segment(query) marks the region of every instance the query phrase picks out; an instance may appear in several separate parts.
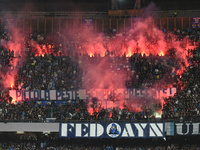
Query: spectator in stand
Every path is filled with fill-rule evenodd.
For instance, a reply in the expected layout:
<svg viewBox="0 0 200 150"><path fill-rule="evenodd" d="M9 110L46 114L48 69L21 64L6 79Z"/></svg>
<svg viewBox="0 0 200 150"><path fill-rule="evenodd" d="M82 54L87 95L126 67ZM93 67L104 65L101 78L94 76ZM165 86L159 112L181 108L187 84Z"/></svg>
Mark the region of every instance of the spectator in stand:
<svg viewBox="0 0 200 150"><path fill-rule="evenodd" d="M157 56L151 55L147 56L140 54L133 54L129 59L125 54L122 56L118 56L113 52L108 51L106 56L112 67L113 71L117 73L117 70L124 69L127 75L126 84L127 88L137 88L152 87L157 82L157 86L161 85L163 86L172 85L177 86L179 90L174 97L166 99L166 103L163 108L163 119L176 119L198 121L199 119L199 73L199 48L187 51L188 53L190 64L182 76L175 73L178 68L179 60L173 57L173 50L169 55L161 56ZM83 70L81 70L78 62L73 59L88 59L88 62L97 64L102 58L97 54L92 58L85 54L81 57L78 57L78 49L81 44L81 42L68 39L67 47L68 51L68 55L62 57L62 47L60 47L60 40L58 37L58 41L49 41L40 35L36 36L34 34L31 38L27 40L27 61L19 70L18 74L15 78L15 84L12 89L21 90L49 90L53 89L58 90L65 90L82 88L82 82ZM1 118L3 118L7 121L13 121L26 120L33 121L44 120L48 117L56 117L58 121L64 120L66 121L71 119L80 120L104 120L108 121L111 115L111 120L130 120L130 118L134 118L134 120L139 120L145 116L140 112L138 113L123 109L123 110L114 109L110 111L106 109L100 109L89 116L86 104L80 105L84 102L74 104L70 103L58 105L52 102L45 105L35 102L24 102L16 104L17 105L5 103L9 99L8 90L1 88L1 97L2 101L1 105L2 113L0 113ZM14 58L14 53L12 50L8 50L5 46L1 46L0 63L0 67L1 73L5 74L11 66L11 62ZM185 36L197 42L199 41L198 37L199 33L193 32L182 32L178 30L172 31L179 37L175 40L181 40ZM36 50L37 50L31 42L38 42L39 47L48 47L45 49L40 48L45 52L40 55ZM9 40L9 34L4 33L1 37L5 40ZM167 41L173 40L169 35L165 37ZM125 33L123 36L127 36Z"/></svg>
<svg viewBox="0 0 200 150"><path fill-rule="evenodd" d="M195 56L190 58L190 64L186 69L182 75L177 77L178 79L178 86L179 91L176 93L174 97L171 97L167 99L165 99L165 104L163 110L163 118L166 119L180 119L180 121L188 120L189 121L199 121L200 119L199 108L200 110L199 100L200 96L199 92L200 80L200 67L199 60L200 59ZM194 50L196 54L197 51ZM197 56L199 57L199 54Z"/></svg>

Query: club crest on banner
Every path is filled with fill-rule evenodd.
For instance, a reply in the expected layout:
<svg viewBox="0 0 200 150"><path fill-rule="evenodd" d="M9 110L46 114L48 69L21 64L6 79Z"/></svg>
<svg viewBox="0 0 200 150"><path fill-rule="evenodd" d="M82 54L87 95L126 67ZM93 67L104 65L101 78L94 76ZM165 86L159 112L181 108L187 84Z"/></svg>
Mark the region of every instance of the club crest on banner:
<svg viewBox="0 0 200 150"><path fill-rule="evenodd" d="M113 138L115 138L119 136L121 132L121 128L119 124L115 123L112 123L107 126L107 131L106 129L108 136L109 136Z"/></svg>

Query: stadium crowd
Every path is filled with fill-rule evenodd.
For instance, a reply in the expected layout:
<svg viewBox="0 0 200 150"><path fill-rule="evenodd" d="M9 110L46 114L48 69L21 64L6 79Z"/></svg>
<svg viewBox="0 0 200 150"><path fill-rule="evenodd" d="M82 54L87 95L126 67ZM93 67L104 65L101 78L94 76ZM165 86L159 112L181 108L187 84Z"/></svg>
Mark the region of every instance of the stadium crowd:
<svg viewBox="0 0 200 150"><path fill-rule="evenodd" d="M162 118L165 119L174 119L198 121L199 119L199 109L200 105L199 100L199 47L188 51L187 58L190 64L187 68L184 63L179 63L180 59L174 56L175 51L171 48L165 56L153 55L146 56L146 55L136 53L129 57L124 54L121 56L117 56L112 52L107 51L104 57L101 57L97 54L91 57L87 54L79 54L77 50L80 46L78 42L70 41L61 44L60 38L56 41L48 41L43 35L33 34L25 44L26 48L27 61L20 68L15 78L15 82L11 89L16 90L66 90L83 88L83 77L85 73L83 69L80 67L86 59L88 64L97 64L104 59L109 62L109 67L115 73L120 73L117 71L122 71L126 73L125 84L126 88L142 88L160 86L164 87L173 86L177 87L178 91L175 95L176 96L165 99ZM124 111L118 108L110 111L103 109L94 110L92 115L88 113L86 101L66 102L61 103L55 102L48 102L32 101L22 102L15 104L11 104L12 99L9 99L9 96L7 92L10 89L4 89L3 78L12 67L12 61L17 58L13 51L2 45L1 48L0 60L1 78L1 104L0 114L1 120L10 121L24 120L29 121L34 121L45 120L45 118L54 117L59 121L76 120L128 120L140 120L146 118L156 119L150 112L148 117L144 112L133 112L124 108ZM198 46L199 36L199 31L189 30L181 32L180 30L174 30L173 33L177 35L178 39L175 40L182 40L184 37L189 38ZM1 39L5 41L10 41L10 35L6 33L1 33ZM184 74L177 74L177 71L181 69L181 67L185 67ZM67 56L62 45L62 44L67 46ZM38 44L42 53L38 51L35 45ZM170 40L170 36L165 39Z"/></svg>
<svg viewBox="0 0 200 150"><path fill-rule="evenodd" d="M101 121L101 122L124 121L132 122L139 121L146 121L150 120L152 121L156 121L156 117L152 115L153 113L148 112L150 115L146 116L145 111L144 113L145 110L141 112L136 112L132 110L130 110L126 107L122 109L118 108L109 109L103 108L91 108L94 109L91 114L90 112L89 114L88 109L85 100L75 100L77 101L70 102L66 102L46 101L47 102L43 103L40 101L26 101L15 104L3 103L0 104L1 108L0 109L0 121L11 122L47 122L49 118L55 118L57 122L83 121L92 122ZM52 119L50 119L51 123Z"/></svg>
<svg viewBox="0 0 200 150"><path fill-rule="evenodd" d="M169 138L166 142L162 139L111 139L81 139L59 138L58 134L52 134L54 133L48 134L47 134L25 133L27 134L9 134L5 136L0 136L1 141L0 144L0 148L3 149L19 150L24 149L30 149L35 150L39 149L46 150L97 150L178 150L176 149L185 150L189 149L192 150L198 150L200 147L199 142L198 144L199 137L178 138L172 137L171 139ZM6 139L10 139L9 143Z"/></svg>
<svg viewBox="0 0 200 150"><path fill-rule="evenodd" d="M190 66L187 66L183 63L180 64L180 59L174 56L174 51L170 50L164 56L154 55L147 56L140 53L135 53L130 57L126 57L126 55L116 56L111 52L107 51L104 57L101 57L97 54L93 56L86 54L72 54L72 48L74 51L78 47L76 42L68 42L68 48L67 53L70 55L66 55L64 49L60 43L60 39L57 41L48 41L43 35L33 34L30 41L26 41L26 60L19 68L18 72L15 76L15 81L13 86L6 89L4 83L5 76L9 71L13 69L13 62L17 57L13 50L8 49L5 45L1 45L0 56L0 94L1 98L0 107L0 121L7 122L49 122L53 121L60 122L80 121L93 122L99 121L103 122L122 121L128 122L173 120L174 121L200 121L200 96L199 92L200 80L200 71L199 60L200 54L198 42L199 31L189 31L181 32L179 29L174 31L180 41L184 36L191 39L196 43L197 48L188 50L187 58ZM137 88L166 87L173 86L177 88L177 93L172 97L164 98L163 109L160 105L152 108L143 108L138 112L133 109L129 109L125 104L123 109L117 108L110 109L97 107L95 101L91 104L87 100L65 101L45 101L31 100L19 102L15 102L9 97L8 90L61 90L78 89L84 87L83 80L85 73L81 66L83 64L86 68L88 64L97 64L104 59L106 59L110 71L117 74L123 71L126 74L125 83L126 88ZM110 141L101 139L97 141L85 140L80 141L66 138L61 139L56 135L52 134L35 135L34 133L26 134L16 134L9 136L4 134L0 136L0 149L8 149L12 150L27 149L62 150L74 150L78 149L91 150L148 150L154 149L161 150L174 150L178 149L185 150L190 149L195 150L200 148L197 137L190 141L184 137L180 141L172 139L167 139L167 141L160 139L139 140L135 139L134 140ZM157 120L154 113L159 109L162 109L162 118ZM5 41L10 41L9 34L3 32L0 37ZM38 52L36 46L38 44L43 53ZM184 70L183 73L176 73L182 69L183 66ZM91 106L92 114L88 109L89 104Z"/></svg>
<svg viewBox="0 0 200 150"><path fill-rule="evenodd" d="M178 92L172 97L165 99L165 102L163 110L163 118L181 119L179 120L182 121L186 121L184 120L191 121L199 121L200 117L199 111L200 109L200 100L199 102L200 94L199 88L200 86L200 71L199 54L199 50L197 51L192 51L194 57L190 57L190 64L187 68L186 67L184 72L180 77L179 75L178 88Z"/></svg>

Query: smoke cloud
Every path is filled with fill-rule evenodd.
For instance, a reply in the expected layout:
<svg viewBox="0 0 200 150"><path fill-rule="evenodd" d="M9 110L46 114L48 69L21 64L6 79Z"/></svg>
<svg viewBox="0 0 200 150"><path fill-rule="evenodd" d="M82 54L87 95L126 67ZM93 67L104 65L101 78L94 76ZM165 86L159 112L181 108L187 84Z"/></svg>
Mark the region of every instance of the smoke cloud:
<svg viewBox="0 0 200 150"><path fill-rule="evenodd" d="M66 28L63 27L58 35L62 44L62 54L74 56L79 55L78 61L83 75L82 82L83 88L90 90L107 89L108 93L110 91L126 88L126 81L132 77L134 73L130 67L129 59L133 54L140 53L147 56L152 55L157 55L161 56L170 55L172 50L174 55L173 55L179 66L175 71L181 73L179 69L189 65L186 57L187 55L187 50L190 46L190 42L187 38L180 41L176 35L170 32L164 32L155 25L154 18L157 14L147 15L155 7L152 3L148 8L144 10L144 15L133 19L132 26L129 31L114 34L116 36L110 36L103 33L99 33L85 29L80 29L80 26L74 29L71 24ZM6 73L1 73L5 87L10 87L14 82L14 78L17 74L19 69L26 60L25 53L26 55L26 50L24 36L20 29L10 28L8 33L11 33L11 40L7 42L2 40L2 45L14 51L15 57L12 62L13 69L9 69ZM105 99L100 96L95 98L102 107L117 107L122 108L126 105L135 110L141 110L141 106L143 102L149 104L149 102L153 103L155 101L147 99L142 100L132 99L126 103L125 102L125 98L120 96L120 92L117 92L114 97L107 97L108 103L104 104ZM36 55L40 55L49 52L48 45L43 45L33 41L29 41L29 43L36 51ZM56 37L54 40L57 41ZM156 99L155 103L157 103Z"/></svg>

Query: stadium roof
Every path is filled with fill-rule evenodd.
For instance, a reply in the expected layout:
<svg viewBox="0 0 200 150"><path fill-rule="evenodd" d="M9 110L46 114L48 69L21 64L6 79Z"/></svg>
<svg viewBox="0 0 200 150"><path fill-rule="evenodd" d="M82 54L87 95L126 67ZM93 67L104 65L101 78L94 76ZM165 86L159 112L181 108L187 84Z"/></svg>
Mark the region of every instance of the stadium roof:
<svg viewBox="0 0 200 150"><path fill-rule="evenodd" d="M180 10L189 9L187 10L192 9L199 9L200 4L200 0L152 0L160 9L161 10L171 10L176 9Z"/></svg>
<svg viewBox="0 0 200 150"><path fill-rule="evenodd" d="M19 11L23 10L30 11L105 11L103 12L109 11L107 10L111 8L111 0L0 0L0 10L3 11ZM153 1L159 9L159 10L188 9L199 9L200 4L200 0L141 0L144 8L146 6ZM119 5L119 9L133 9L135 1L136 0L116 0L118 5Z"/></svg>

